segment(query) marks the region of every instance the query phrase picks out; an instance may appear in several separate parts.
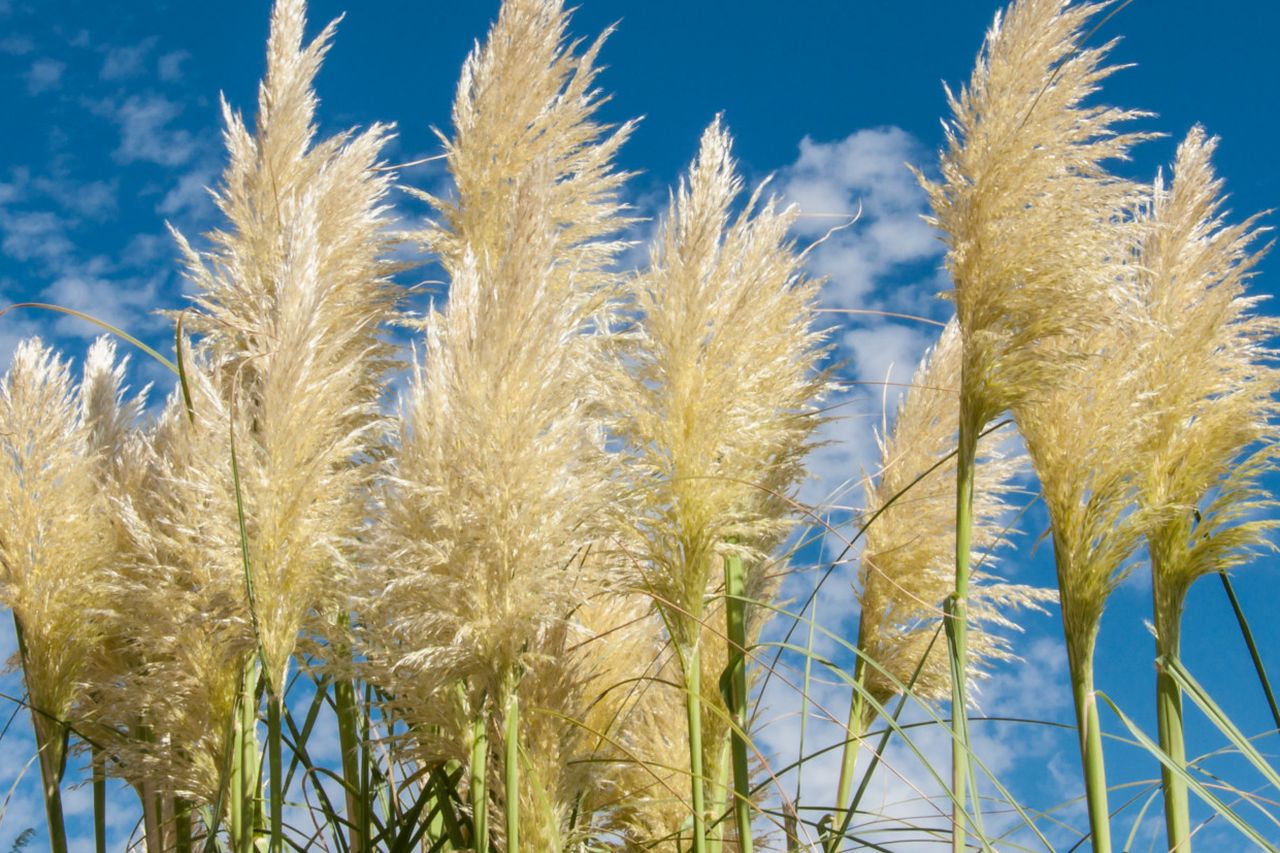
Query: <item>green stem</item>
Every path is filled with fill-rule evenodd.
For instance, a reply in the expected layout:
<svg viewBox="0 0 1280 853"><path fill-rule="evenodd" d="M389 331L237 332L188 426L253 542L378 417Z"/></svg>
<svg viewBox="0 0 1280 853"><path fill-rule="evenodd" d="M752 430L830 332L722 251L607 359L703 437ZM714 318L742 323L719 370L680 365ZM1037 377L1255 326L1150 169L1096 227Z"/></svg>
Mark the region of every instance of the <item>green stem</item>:
<svg viewBox="0 0 1280 853"><path fill-rule="evenodd" d="M471 777L469 794L473 813L473 848L476 853L488 853L488 809L487 776L488 754L489 749L486 718L482 708L472 719Z"/></svg>
<svg viewBox="0 0 1280 853"><path fill-rule="evenodd" d="M281 717L283 697L272 691L267 695L267 742L270 778L270 833L269 850L273 853L282 853L283 843L283 774Z"/></svg>
<svg viewBox="0 0 1280 853"><path fill-rule="evenodd" d="M739 853L753 853L753 841L751 822L751 790L746 739L747 725L746 628L746 578L741 556L731 555L724 560L725 576L726 622L728 645L727 673L729 677L728 708L732 723L730 742L732 760L734 809L737 831Z"/></svg>
<svg viewBox="0 0 1280 853"><path fill-rule="evenodd" d="M707 814L714 817L712 825L708 827L707 853L720 853L724 850L725 830L728 823L726 811L730 787L729 779L731 771L729 732L726 732L719 749L713 767L709 768L707 797L708 801Z"/></svg>
<svg viewBox="0 0 1280 853"><path fill-rule="evenodd" d="M52 853L67 853L67 843L60 785L65 770L67 741L69 737L69 731L65 725L41 707L38 691L34 691L28 678L27 686L35 738L39 757L50 844ZM14 612L14 626L24 677L29 673L28 663L29 657L21 621Z"/></svg>
<svg viewBox="0 0 1280 853"><path fill-rule="evenodd" d="M952 789L954 793L952 847L953 853L963 853L966 847L965 818L964 810L966 781L972 774L969 757L966 685L967 671L967 606L970 576L973 497L978 427L962 406L959 424L956 481L955 568L955 590L947 633L952 664L952 717L956 736L952 742ZM976 813L977 791L973 793Z"/></svg>
<svg viewBox="0 0 1280 853"><path fill-rule="evenodd" d="M349 832L348 853L365 853L364 814L363 800L360 796L360 765L359 710L356 700L355 685L351 679L341 678L335 681L334 691L338 722L339 739ZM344 629L349 623L349 616L344 613L339 621ZM340 659L349 660L349 650L345 650Z"/></svg>
<svg viewBox="0 0 1280 853"><path fill-rule="evenodd" d="M508 853L519 853L519 812L520 790L519 757L519 735L520 719L518 695L514 687L510 692L506 705L505 716L505 792L507 849Z"/></svg>
<svg viewBox="0 0 1280 853"><path fill-rule="evenodd" d="M707 845L703 758L703 743L701 721L701 644L696 640L691 649L687 651L684 669L690 757L691 797L693 833L692 853L707 853Z"/></svg>
<svg viewBox="0 0 1280 853"><path fill-rule="evenodd" d="M94 827L95 849L96 853L105 853L106 849L106 787L103 752L98 746L91 746L91 757L94 818Z"/></svg>
<svg viewBox="0 0 1280 853"><path fill-rule="evenodd" d="M251 660L243 668L237 711L233 727L233 758L230 786L232 794L230 807L232 848L235 853L253 853L259 795L258 784L259 775L256 725L257 721L257 702L256 693L257 671Z"/></svg>
<svg viewBox="0 0 1280 853"><path fill-rule="evenodd" d="M1092 667L1090 661L1077 675L1073 672L1073 692L1079 733L1087 803L1094 853L1111 853L1108 797L1104 758L1097 703L1093 688Z"/></svg>
<svg viewBox="0 0 1280 853"><path fill-rule="evenodd" d="M846 813L851 798L856 762L865 730L867 708L864 697L866 673L865 659L859 654L855 662L854 679L846 728L847 737L842 750L841 767L832 826L841 826L847 822ZM858 648L860 653L863 648L860 623Z"/></svg>
<svg viewBox="0 0 1280 853"><path fill-rule="evenodd" d="M1175 589L1169 589L1163 581L1168 573L1164 550L1158 541L1152 541L1150 547L1152 562L1152 582L1156 636L1157 671L1156 682L1156 702L1159 740L1161 747L1179 767L1186 769L1182 696L1180 687L1160 661L1179 658L1180 648L1181 597ZM1188 853L1192 850L1189 810L1188 788L1185 779L1161 763L1161 773L1168 849L1180 853Z"/></svg>

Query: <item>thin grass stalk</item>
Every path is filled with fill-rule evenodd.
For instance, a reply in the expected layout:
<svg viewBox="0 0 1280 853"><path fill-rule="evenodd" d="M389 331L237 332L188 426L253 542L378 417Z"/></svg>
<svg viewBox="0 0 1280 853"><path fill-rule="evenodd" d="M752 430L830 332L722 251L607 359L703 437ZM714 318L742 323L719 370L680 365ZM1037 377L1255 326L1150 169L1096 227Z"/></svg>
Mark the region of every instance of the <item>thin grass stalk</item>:
<svg viewBox="0 0 1280 853"><path fill-rule="evenodd" d="M1092 660L1084 661L1072 661L1072 688L1078 727L1092 844L1095 853L1111 853L1111 843L1107 787L1104 756L1096 696L1093 683Z"/></svg>
<svg viewBox="0 0 1280 853"><path fill-rule="evenodd" d="M267 698L267 745L270 780L270 835L269 850L273 853L282 853L283 843L283 824L284 770L282 756L282 743L281 714L283 703L283 697L274 691L269 691Z"/></svg>
<svg viewBox="0 0 1280 853"><path fill-rule="evenodd" d="M471 780L469 792L473 816L473 849L478 853L488 853L488 810L487 769L489 748L486 716L481 710L472 719L472 743L470 763Z"/></svg>
<svg viewBox="0 0 1280 853"><path fill-rule="evenodd" d="M105 813L106 807L106 787L104 761L103 753L100 747L91 744L91 762L93 797L95 853L105 853L106 849Z"/></svg>
<svg viewBox="0 0 1280 853"><path fill-rule="evenodd" d="M715 817L708 829L708 853L723 853L725 829L728 823L726 811L729 796L731 764L730 757L730 741L725 738L718 753L714 767L714 776L708 779L711 789L708 795L708 814ZM726 707L730 703L726 697Z"/></svg>
<svg viewBox="0 0 1280 853"><path fill-rule="evenodd" d="M1262 660L1251 628L1233 588L1230 578L1226 571L1219 571L1218 575L1231 605L1239 627L1270 709L1276 729L1280 730L1280 705L1278 705Z"/></svg>
<svg viewBox="0 0 1280 853"><path fill-rule="evenodd" d="M842 751L841 766L832 826L848 825L846 814L852 793L852 788L857 759L865 729L866 705L864 701L866 672L865 659L860 655L856 658L852 687L849 713L846 725L847 736ZM857 647L862 648L862 639L860 635ZM861 622L859 632L861 636Z"/></svg>
<svg viewBox="0 0 1280 853"><path fill-rule="evenodd" d="M257 682L257 668L252 660L245 663L241 683L240 697L233 727L233 761L231 775L230 831L233 853L249 853L253 851L259 799L258 781L259 777L256 728L257 718L256 686Z"/></svg>
<svg viewBox="0 0 1280 853"><path fill-rule="evenodd" d="M1161 747L1177 765L1185 768L1186 760L1181 690L1171 676L1161 666L1157 673L1157 713L1159 738ZM1170 850L1185 853L1191 850L1188 788L1182 777L1163 765L1161 769L1167 841Z"/></svg>
<svg viewBox="0 0 1280 853"><path fill-rule="evenodd" d="M1156 703L1159 743L1178 768L1186 769L1186 760L1182 692L1176 681L1160 661L1179 657L1181 608L1162 607L1163 581L1169 574L1161 564L1165 549L1153 546L1151 550L1156 648ZM1161 777L1168 849L1185 853L1191 850L1188 788L1182 776L1162 764Z"/></svg>
<svg viewBox="0 0 1280 853"><path fill-rule="evenodd" d="M685 654L684 666L686 703L688 726L692 821L692 840L691 853L707 853L707 842L705 804L705 781L703 763L703 742L701 722L701 644L695 640L694 644Z"/></svg>
<svg viewBox="0 0 1280 853"><path fill-rule="evenodd" d="M364 800L359 796L360 786L360 763L359 710L356 700L356 692L353 680L348 678L339 678L334 683L334 696L338 720L339 743L342 757L342 775L348 824L348 853L365 853L365 841ZM349 625L349 615L344 613L341 618L340 633ZM342 659L350 658L348 653Z"/></svg>
<svg viewBox="0 0 1280 853"><path fill-rule="evenodd" d="M519 849L519 818L520 784L519 762L520 756L519 740L520 720L519 701L517 691L513 688L508 696L505 713L505 799L507 846L508 853L516 853Z"/></svg>
<svg viewBox="0 0 1280 853"><path fill-rule="evenodd" d="M30 706L41 771L45 807L52 853L66 853L67 845L64 816L60 788L61 780L65 769L67 740L69 733L65 725L32 704ZM14 617L15 632L24 674L27 670L28 653L21 622L15 612Z"/></svg>
<svg viewBox="0 0 1280 853"><path fill-rule="evenodd" d="M741 556L735 554L725 557L725 602L728 651L727 671L728 677L727 703L732 723L730 745L732 763L734 811L737 828L739 853L752 853L753 845L751 818L750 781L746 738L748 707L746 667L746 578Z"/></svg>
<svg viewBox="0 0 1280 853"><path fill-rule="evenodd" d="M955 592L947 634L952 662L952 719L956 735L952 743L952 786L954 795L952 847L953 853L963 853L966 843L964 805L965 801L966 779L972 775L968 735L966 685L967 649L967 614L970 572L975 459L979 432L962 398L959 426L956 479ZM974 799L976 814L977 794L975 790Z"/></svg>

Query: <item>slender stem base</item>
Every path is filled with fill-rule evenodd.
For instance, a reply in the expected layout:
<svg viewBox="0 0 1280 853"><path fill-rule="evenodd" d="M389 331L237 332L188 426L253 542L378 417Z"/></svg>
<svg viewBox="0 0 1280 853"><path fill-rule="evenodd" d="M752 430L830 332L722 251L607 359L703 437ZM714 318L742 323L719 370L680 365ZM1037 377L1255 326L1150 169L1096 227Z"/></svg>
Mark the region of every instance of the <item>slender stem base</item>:
<svg viewBox="0 0 1280 853"><path fill-rule="evenodd" d="M728 708L732 723L730 743L732 761L734 809L739 853L753 853L753 838L751 824L751 789L746 735L748 723L747 716L746 637L746 584L744 567L740 556L732 555L725 559L725 601L729 680Z"/></svg>
<svg viewBox="0 0 1280 853"><path fill-rule="evenodd" d="M96 853L106 853L106 783L103 752L96 746L92 746L91 751L91 759L94 815L94 827L95 849Z"/></svg>
<svg viewBox="0 0 1280 853"><path fill-rule="evenodd" d="M684 667L690 758L691 796L693 834L691 852L696 853L707 853L707 839L705 805L705 781L703 765L703 742L701 726L701 646L696 643L687 653Z"/></svg>
<svg viewBox="0 0 1280 853"><path fill-rule="evenodd" d="M67 853L67 843L60 785L65 771L66 753L69 732L65 724L53 716L42 706L28 678L27 686L34 733L39 759L50 842L52 853ZM14 617L15 632L24 674L28 672L28 651L21 621L15 612Z"/></svg>
<svg viewBox="0 0 1280 853"><path fill-rule="evenodd" d="M959 425L956 483L955 564L955 592L949 609L947 634L952 664L952 719L956 736L952 742L952 790L954 795L952 845L953 853L963 853L966 847L966 816L964 812L967 779L971 776L968 733L966 685L968 660L967 651L967 611L970 571L974 477L978 427L962 408ZM977 794L973 791L976 814Z"/></svg>
<svg viewBox="0 0 1280 853"><path fill-rule="evenodd" d="M277 694L270 693L267 698L267 741L270 777L270 836L269 847L270 853L283 853L283 782L282 737L281 722L283 706L283 697Z"/></svg>
<svg viewBox="0 0 1280 853"><path fill-rule="evenodd" d="M1073 678L1073 689L1078 726L1093 850L1097 853L1111 853L1111 845L1108 798L1104 758L1097 703L1093 688L1092 675L1090 670L1087 674Z"/></svg>
<svg viewBox="0 0 1280 853"><path fill-rule="evenodd" d="M852 689L849 713L846 725L846 740L842 750L841 769L837 787L836 808L833 818L833 826L839 827L847 822L846 813L851 800L856 763L865 729L866 705L864 699L864 693L866 670L864 659L859 654L854 671L854 685Z"/></svg>
<svg viewBox="0 0 1280 853"><path fill-rule="evenodd" d="M520 799L519 744L520 716L518 694L513 688L508 698L505 711L505 791L507 848L508 853L519 853L519 823Z"/></svg>
<svg viewBox="0 0 1280 853"><path fill-rule="evenodd" d="M472 740L470 768L471 776L469 792L473 815L473 848L476 853L489 853L487 772L489 747L486 717L482 709L472 720Z"/></svg>

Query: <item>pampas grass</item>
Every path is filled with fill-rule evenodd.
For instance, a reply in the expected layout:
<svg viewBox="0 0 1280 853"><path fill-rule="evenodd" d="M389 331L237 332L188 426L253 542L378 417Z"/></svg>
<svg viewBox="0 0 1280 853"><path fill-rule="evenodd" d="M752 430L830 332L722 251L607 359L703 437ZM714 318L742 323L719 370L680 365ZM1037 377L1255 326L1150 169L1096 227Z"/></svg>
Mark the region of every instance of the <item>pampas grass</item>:
<svg viewBox="0 0 1280 853"><path fill-rule="evenodd" d="M600 60L607 34L582 42L561 0L508 0L463 65L444 151L451 192L408 191L433 207L428 222L400 232L387 124L320 137L316 77L337 31L332 23L309 41L304 0L276 0L254 119L223 105L227 166L213 194L224 223L199 241L176 236L193 299L174 319L175 385L154 407L125 387L126 362L106 338L92 344L77 385L69 361L35 338L19 344L0 391L0 604L13 614L54 851L68 850L61 795L68 760L92 767L98 849L104 848L109 775L137 794L146 853L262 850L750 853L766 849L838 851L924 838L959 849L1015 847L1070 819L1015 801L993 772L979 790L983 745L969 733L970 682L1025 666L1018 630L1028 610L1061 608L1092 847L1108 851L1112 826L1094 662L1105 604L1147 551L1152 564L1159 746L1106 699L1162 773L1169 846L1190 848L1190 791L1257 844L1263 832L1212 790L1226 786L1270 818L1269 801L1187 759L1183 689L1270 783L1280 778L1180 664L1183 602L1197 577L1238 566L1270 543L1278 377L1270 341L1280 327L1248 289L1261 255L1259 219L1230 224L1210 161L1216 142L1197 127L1179 148L1170 183L1141 184L1110 172L1145 135L1124 129L1142 113L1093 105L1113 44L1087 45L1107 5L1017 0L992 24L970 82L953 96L939 180L924 182L946 250L955 311L875 437L881 455L858 510L857 627L811 624L807 649L767 627L804 621L788 601L810 556L828 561L799 525L827 520L798 497L841 370L817 321L822 288L791 235L798 211L744 180L723 120L711 122L655 229L646 264L627 270L637 220L617 158L636 126L601 122ZM762 650L804 661L802 729L821 708L814 669L827 669L852 695L838 741L775 756L770 706L790 685ZM931 816L896 817L891 836L863 797L895 738L942 789ZM1031 555L1011 537L1036 499L1047 512L1058 589L1002 580ZM447 285L421 318L402 313L397 241L416 243L442 268ZM833 802L781 794L783 776L843 751ZM950 783L931 764L918 726L898 719L909 701L953 749ZM337 752L324 754L325 727L337 729Z"/></svg>

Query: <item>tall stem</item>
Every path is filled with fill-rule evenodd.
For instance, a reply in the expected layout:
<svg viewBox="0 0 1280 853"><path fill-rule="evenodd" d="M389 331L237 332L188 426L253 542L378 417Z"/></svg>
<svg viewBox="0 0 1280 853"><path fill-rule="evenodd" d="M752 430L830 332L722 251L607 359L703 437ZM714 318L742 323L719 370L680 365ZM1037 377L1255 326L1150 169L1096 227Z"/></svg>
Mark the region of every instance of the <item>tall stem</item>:
<svg viewBox="0 0 1280 853"><path fill-rule="evenodd" d="M690 756L691 802L693 813L693 834L692 853L706 853L705 783L703 765L703 743L701 725L701 645L696 639L685 655L684 670Z"/></svg>
<svg viewBox="0 0 1280 853"><path fill-rule="evenodd" d="M746 591L745 572L740 555L730 555L725 560L725 604L728 647L729 695L728 708L733 725L730 740L733 774L733 794L739 853L753 853L753 842L751 816L750 784L746 737L747 725L747 684L745 660L746 644Z"/></svg>
<svg viewBox="0 0 1280 853"><path fill-rule="evenodd" d="M269 761L270 783L270 833L269 850L273 853L282 853L283 843L283 775L281 718L282 714L283 697L274 691L270 691L267 697L267 742Z"/></svg>
<svg viewBox="0 0 1280 853"><path fill-rule="evenodd" d="M96 853L106 853L106 834L105 830L106 818L106 784L103 751L97 746L91 746L91 757L94 818L94 827L95 849Z"/></svg>
<svg viewBox="0 0 1280 853"><path fill-rule="evenodd" d="M505 792L507 849L508 853L519 853L519 805L520 799L519 744L520 716L518 694L513 686L508 697L505 712Z"/></svg>
<svg viewBox="0 0 1280 853"><path fill-rule="evenodd" d="M257 710L257 668L251 660L243 666L238 706L233 728L233 760L230 783L231 797L231 826L232 848L235 853L252 853L260 798L258 785Z"/></svg>
<svg viewBox="0 0 1280 853"><path fill-rule="evenodd" d="M1181 689L1160 661L1179 658L1181 602L1175 590L1170 590L1162 581L1167 571L1161 548L1153 541L1151 548L1157 663L1156 700L1159 740L1162 748L1178 767L1186 768L1182 698ZM1168 850L1178 853L1189 853L1192 849L1188 789L1184 778L1162 763L1161 770Z"/></svg>
<svg viewBox="0 0 1280 853"><path fill-rule="evenodd" d="M28 677L27 686L35 738L39 757L50 844L52 853L67 853L67 843L60 785L65 769L67 744L69 732L63 722L50 715L42 705L38 691L33 691ZM15 632L25 679L27 677L29 656L21 621L15 612L14 617Z"/></svg>
<svg viewBox="0 0 1280 853"><path fill-rule="evenodd" d="M1094 853L1110 853L1111 845L1107 785L1099 716L1093 686L1091 653L1079 667L1072 666L1074 700L1078 726L1086 795Z"/></svg>
<svg viewBox="0 0 1280 853"><path fill-rule="evenodd" d="M864 658L859 653L854 670L854 679L846 728L847 736L842 752L841 767L837 790L836 807L833 817L832 827L839 827L849 823L846 815L851 799L856 763L866 723L866 704L864 698L866 671ZM862 649L861 637L857 648Z"/></svg>
<svg viewBox="0 0 1280 853"><path fill-rule="evenodd" d="M956 481L955 564L955 591L947 633L952 663L952 719L956 736L952 742L952 788L954 796L952 845L953 853L963 853L966 845L964 804L967 778L971 775L967 718L966 676L967 666L967 609L970 574L973 497L976 449L979 427L962 404L959 423Z"/></svg>
<svg viewBox="0 0 1280 853"><path fill-rule="evenodd" d="M349 832L348 847L350 853L365 853L365 825L363 800L360 795L361 780L359 756L361 747L359 732L359 710L356 700L355 685L351 679L341 678L335 682L334 690L338 722L339 742L342 760L342 770ZM344 613L341 622L345 628L350 619ZM349 649L342 659L349 659Z"/></svg>
<svg viewBox="0 0 1280 853"><path fill-rule="evenodd" d="M489 749L486 717L482 708L474 716L472 722L472 732L470 797L473 815L473 846L475 853L488 853L488 806L487 775L488 753Z"/></svg>

